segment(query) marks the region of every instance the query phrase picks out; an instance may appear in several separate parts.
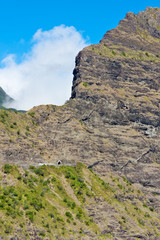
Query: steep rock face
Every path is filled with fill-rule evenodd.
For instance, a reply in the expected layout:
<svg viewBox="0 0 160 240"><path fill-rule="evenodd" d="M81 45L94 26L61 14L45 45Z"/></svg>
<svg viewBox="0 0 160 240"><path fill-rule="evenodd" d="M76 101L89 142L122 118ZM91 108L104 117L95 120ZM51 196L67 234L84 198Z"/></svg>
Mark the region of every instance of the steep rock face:
<svg viewBox="0 0 160 240"><path fill-rule="evenodd" d="M159 212L160 206L160 144L160 110L160 41L159 37L160 17L160 9L156 8L147 8L147 10L136 15L132 13L127 14L125 19L121 21L118 27L106 33L100 44L92 45L82 50L78 55L76 59L76 66L74 70L74 75L72 93L71 99L63 106L59 107L53 106L41 106L34 108L26 114L6 112L1 111L0 116L0 128L1 132L0 151L0 163L6 162L19 164L26 167L30 164L38 165L38 163L56 163L59 159L64 163L74 164L79 161L84 163L90 168L92 168L105 179L108 174L124 176L137 187L146 193L149 200L148 204ZM123 239L115 223L111 232L114 232L117 239ZM129 201L135 204L135 195L129 196ZM147 236L141 233L141 239L149 239L149 231ZM124 201L122 195L116 195L117 198ZM158 219L156 225L159 227ZM155 239L157 239L155 232Z"/></svg>
<svg viewBox="0 0 160 240"><path fill-rule="evenodd" d="M160 10L159 8L155 8L147 7L145 11L141 12L139 12L136 16L135 14L131 12L127 13L125 19L121 20L117 28L107 32L101 42L111 46L113 44L129 48L133 50L149 51L156 55L159 50L160 50L160 46L157 43L159 42L160 36Z"/></svg>
<svg viewBox="0 0 160 240"><path fill-rule="evenodd" d="M82 105L84 100L90 104L94 104L86 117L82 119L86 126L93 130L95 136L98 131L99 137L106 139L108 144L104 146L103 155L107 162L122 174L123 173L133 182L138 184L148 191L155 192L158 196L153 200L158 207L160 203L160 184L159 180L160 172L159 158L160 152L159 143L160 137L159 133L160 117L159 111L160 95L160 60L159 56L160 52L160 9L156 8L147 8L146 11L136 14L128 13L125 19L121 21L118 27L106 33L99 44L89 46L79 53L76 59L76 66L74 70L74 76L72 92L72 98L78 100ZM98 172L105 175L105 160L100 162L95 167Z"/></svg>

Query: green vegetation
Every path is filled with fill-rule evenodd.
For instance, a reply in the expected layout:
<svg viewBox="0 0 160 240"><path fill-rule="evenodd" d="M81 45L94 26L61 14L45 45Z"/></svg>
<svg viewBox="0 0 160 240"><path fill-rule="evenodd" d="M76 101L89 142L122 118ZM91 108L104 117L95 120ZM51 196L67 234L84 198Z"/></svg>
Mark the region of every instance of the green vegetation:
<svg viewBox="0 0 160 240"><path fill-rule="evenodd" d="M83 82L83 86L86 87L89 85L85 82Z"/></svg>
<svg viewBox="0 0 160 240"><path fill-rule="evenodd" d="M154 209L146 203L148 201L145 195L140 191L135 190L131 183L125 178L117 178L112 175L108 176L108 181L102 179L91 170L87 169L83 164L79 163L75 166L63 166L58 167L52 166L42 166L40 167L30 166L28 170L6 164L2 168L0 172L0 182L5 176L6 186L1 181L0 192L0 210L1 218L0 223L1 235L4 239L15 236L17 233L19 237L26 236L26 239L30 239L31 229L37 229L37 236L46 237L50 239L57 239L57 236L63 236L65 240L69 237L75 239L82 235L85 236L85 231L92 232L93 236L98 239L112 239L112 233L103 235L99 226L94 222L94 218L89 216L92 212L88 212L86 207L92 206L99 211L97 199L101 199L100 201L102 206L106 204L116 210L115 221L123 228L130 227L136 234L140 227L146 233L149 231L159 236L158 225L153 227L154 221L158 219L158 215ZM128 197L130 194L134 194L134 201L136 205L132 204ZM103 220L103 224L108 224L109 218ZM125 196L126 200L124 202L121 196ZM22 229L19 232L18 228Z"/></svg>
<svg viewBox="0 0 160 240"><path fill-rule="evenodd" d="M29 115L33 118L35 116L35 112L28 112L28 116Z"/></svg>
<svg viewBox="0 0 160 240"><path fill-rule="evenodd" d="M125 58L126 57L126 53L123 51L122 50L122 54Z"/></svg>
<svg viewBox="0 0 160 240"><path fill-rule="evenodd" d="M125 57L126 58L127 58L144 61L156 62L160 62L160 58L158 54L155 54L142 51L135 51L123 46L123 52L121 48L120 50L118 45L109 46L108 48L107 44L100 44L102 43L95 45L94 48L90 46L89 48L88 46L88 50L94 51L94 53L96 53L98 55L111 58L118 58L120 59Z"/></svg>

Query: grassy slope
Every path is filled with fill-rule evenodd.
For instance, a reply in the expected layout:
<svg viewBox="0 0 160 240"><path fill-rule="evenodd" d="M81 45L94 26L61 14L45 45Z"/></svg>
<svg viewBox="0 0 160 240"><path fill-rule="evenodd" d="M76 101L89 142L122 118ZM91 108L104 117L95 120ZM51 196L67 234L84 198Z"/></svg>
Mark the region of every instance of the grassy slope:
<svg viewBox="0 0 160 240"><path fill-rule="evenodd" d="M117 178L112 175L106 176L108 181L106 182L101 179L93 172L89 170L83 165L79 163L75 167L67 166L53 167L55 166L44 166L37 168L31 167L27 171L20 167L12 166L7 164L2 167L0 173L0 180L1 184L0 191L0 236L6 239L17 236L21 239L28 239L39 236L43 239L112 239L112 233L108 227L108 232L103 232L111 222L110 216L102 216L97 222L96 217L99 213L99 204L103 207L107 204L109 211L114 212L114 220L118 228L122 231L129 231L130 234L142 234L146 236L150 233L160 237L160 233L158 229L160 220L158 215L155 210L148 206L148 201L146 197L143 193L136 189L124 178ZM94 207L95 214L91 214L92 211L88 209ZM123 195L126 198L124 202ZM134 202L130 200L131 196Z"/></svg>

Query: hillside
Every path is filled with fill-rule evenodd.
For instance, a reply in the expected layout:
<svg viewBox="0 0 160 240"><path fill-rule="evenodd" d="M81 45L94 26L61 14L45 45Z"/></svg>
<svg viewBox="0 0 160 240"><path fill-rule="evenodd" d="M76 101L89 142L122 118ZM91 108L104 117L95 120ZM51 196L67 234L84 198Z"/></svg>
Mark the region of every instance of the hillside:
<svg viewBox="0 0 160 240"><path fill-rule="evenodd" d="M149 205L150 201L141 191L137 189L125 178L116 177L110 174L105 176L107 181L104 181L97 175L88 169L83 165L79 163L75 166L62 166L58 167L52 166L44 166L37 168L32 166L27 170L17 167L5 164L0 173L1 188L0 197L0 210L1 218L0 223L1 235L1 239L94 239L119 239L119 238L132 240L144 236L150 239L156 239L155 236L160 236L159 222L158 220L159 216L153 208ZM116 232L112 231L116 227Z"/></svg>
<svg viewBox="0 0 160 240"><path fill-rule="evenodd" d="M98 234L111 234L114 239L159 239L160 207L160 132L159 128L160 122L160 8L147 8L144 12L140 12L136 15L132 13L128 13L115 29L107 32L99 44L92 45L82 50L76 57L76 65L73 72L74 76L71 99L64 105L59 107L52 105L41 106L35 107L26 113L20 113L13 111L0 110L0 164L16 164L26 169L31 165L38 166L39 163L49 163L56 164L60 160L65 164L75 165L79 162L83 163L97 174L105 182L112 182L115 192L110 192L107 204L105 195L99 198L98 192L94 192L95 196L92 207L90 211L100 212L98 219L96 223L102 222ZM86 234L79 239L91 239L89 233L93 234L94 239L98 238L89 227ZM82 178L90 175L90 171L86 170L86 175L81 174ZM133 190L128 190L130 182ZM114 206L110 202L117 202ZM66 235L68 239L75 239ZM146 211L145 205L149 206Z"/></svg>

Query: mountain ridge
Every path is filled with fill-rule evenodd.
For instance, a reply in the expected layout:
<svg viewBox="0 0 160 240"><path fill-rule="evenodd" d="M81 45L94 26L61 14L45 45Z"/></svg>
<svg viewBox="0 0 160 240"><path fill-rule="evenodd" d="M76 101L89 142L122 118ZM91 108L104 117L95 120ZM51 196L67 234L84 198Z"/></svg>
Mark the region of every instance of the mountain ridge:
<svg viewBox="0 0 160 240"><path fill-rule="evenodd" d="M30 165L38 166L39 163L51 163L56 164L60 159L63 164L74 164L81 162L94 171L106 182L109 174L120 178L124 178L132 184L132 186L147 195L150 208L156 212L157 219L154 223L158 229L151 237L149 229L143 234L143 224L139 223L139 229L137 233L141 239L158 239L160 226L160 183L159 179L160 173L160 110L160 42L159 37L160 15L160 9L156 8L148 8L143 12L141 12L136 15L132 13L127 14L125 19L120 21L120 24L114 29L106 33L100 43L92 45L83 49L76 57L76 65L73 73L74 75L71 99L67 103L60 107L52 105L40 106L34 108L24 114L10 111L0 110L0 128L1 132L0 147L0 161L2 165L6 163L20 165L26 168ZM118 229L121 228L121 224L117 220L109 231L114 233L114 239L128 239L122 237ZM125 200L123 194L115 194L117 199L121 202L129 201L129 203L134 205L136 201L134 194L129 195ZM129 236L129 225L122 227ZM147 220L144 216L143 220L147 225ZM112 225L111 218L107 225Z"/></svg>

